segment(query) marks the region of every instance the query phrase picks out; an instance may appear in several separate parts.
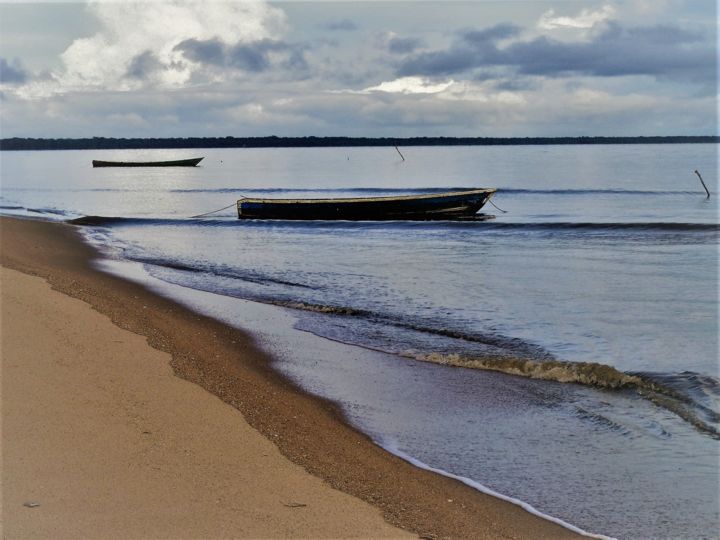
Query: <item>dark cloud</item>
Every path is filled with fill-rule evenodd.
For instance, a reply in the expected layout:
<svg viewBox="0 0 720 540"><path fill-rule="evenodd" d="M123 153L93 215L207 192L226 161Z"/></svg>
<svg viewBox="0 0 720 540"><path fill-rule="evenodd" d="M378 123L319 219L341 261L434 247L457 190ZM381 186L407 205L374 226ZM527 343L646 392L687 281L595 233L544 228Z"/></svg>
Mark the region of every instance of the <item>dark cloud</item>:
<svg viewBox="0 0 720 540"><path fill-rule="evenodd" d="M493 43L500 40L515 37L520 34L521 28L515 25L509 24L501 24L482 30L466 30L461 32L461 39L467 43L476 46L485 45L489 43Z"/></svg>
<svg viewBox="0 0 720 540"><path fill-rule="evenodd" d="M328 21L319 26L324 29L331 31L354 31L358 29L358 26L352 21L348 19L342 19L336 20Z"/></svg>
<svg viewBox="0 0 720 540"><path fill-rule="evenodd" d="M227 64L233 67L250 72L261 72L266 70L270 67L269 52L272 50L277 50L282 45L266 40L261 41L249 44L239 44L228 49L226 54Z"/></svg>
<svg viewBox="0 0 720 540"><path fill-rule="evenodd" d="M293 70L303 70L308 68L304 55L305 47L301 45L294 45L279 41L266 39L248 43L239 43L235 45L227 45L216 39L202 41L194 39L189 39L178 44L174 49L181 51L187 59L199 63L214 66L230 67L248 72L259 73L266 71L273 66L272 53L278 53L283 57L278 63L282 68Z"/></svg>
<svg viewBox="0 0 720 540"><path fill-rule="evenodd" d="M29 78L29 74L23 67L20 61L16 59L10 63L4 58L0 57L0 83L5 84L24 84Z"/></svg>
<svg viewBox="0 0 720 540"><path fill-rule="evenodd" d="M152 52L148 50L133 58L126 73L126 77L136 79L145 80L153 73L162 68L162 64Z"/></svg>
<svg viewBox="0 0 720 540"><path fill-rule="evenodd" d="M678 27L674 27L666 25L657 25L652 27L641 27L631 28L626 30L627 34L648 43L655 43L660 45L690 43L699 43L703 41L703 36L699 33L686 30ZM622 31L617 25L612 25L608 33L611 35L617 35L622 34Z"/></svg>
<svg viewBox="0 0 720 540"><path fill-rule="evenodd" d="M458 73L472 69L479 66L484 65L474 54L472 50L466 49L453 49L444 51L432 51L415 55L404 60L400 65L398 71L398 75L402 76L419 75L428 75L432 76L441 75L448 75Z"/></svg>
<svg viewBox="0 0 720 540"><path fill-rule="evenodd" d="M684 78L697 81L715 77L716 70L714 45L702 35L674 26L661 26L625 28L614 22L588 42L561 42L544 36L528 41L517 41L500 48L497 41L518 36L520 29L511 25L501 25L478 31L462 31L450 48L410 55L399 64L397 71L399 75L450 75L479 68L498 67L512 68L521 74L551 76L574 74L609 77L628 75L648 75L657 77Z"/></svg>
<svg viewBox="0 0 720 540"><path fill-rule="evenodd" d="M486 29L477 31L469 30L464 30L459 33L455 42L448 50L430 51L412 55L403 60L398 69L398 74L402 76L415 75L449 75L473 69L477 67L502 64L501 53L497 46L496 41L517 35L521 29L512 25L502 24Z"/></svg>
<svg viewBox="0 0 720 540"><path fill-rule="evenodd" d="M588 43L566 43L544 38L513 44L503 50L506 64L514 66L523 74L556 76L571 73L608 77L630 75L646 75L671 78L682 77L693 79L704 78L715 71L715 54L712 45L703 41L702 37L679 28L664 26L632 28L626 29L614 23Z"/></svg>
<svg viewBox="0 0 720 540"><path fill-rule="evenodd" d="M523 91L536 90L540 88L540 85L535 78L514 78L500 79L494 82L493 86L496 90L503 91Z"/></svg>
<svg viewBox="0 0 720 540"><path fill-rule="evenodd" d="M175 50L181 51L187 59L193 61L203 64L220 65L225 64L225 45L217 39L201 41L196 39L188 39L175 46Z"/></svg>
<svg viewBox="0 0 720 540"><path fill-rule="evenodd" d="M305 57L305 52L304 48L291 48L287 59L281 65L286 69L297 72L306 71L310 68Z"/></svg>
<svg viewBox="0 0 720 540"><path fill-rule="evenodd" d="M395 54L407 54L413 52L424 43L419 38L407 37L404 38L395 36L387 40L387 47L388 51Z"/></svg>

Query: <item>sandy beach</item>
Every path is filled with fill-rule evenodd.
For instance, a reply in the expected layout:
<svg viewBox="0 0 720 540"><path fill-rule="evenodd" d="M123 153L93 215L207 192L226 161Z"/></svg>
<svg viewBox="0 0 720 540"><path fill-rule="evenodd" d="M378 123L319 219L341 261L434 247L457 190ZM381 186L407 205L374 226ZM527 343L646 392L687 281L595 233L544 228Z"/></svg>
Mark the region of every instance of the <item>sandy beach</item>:
<svg viewBox="0 0 720 540"><path fill-rule="evenodd" d="M308 395L276 373L253 337L190 311L139 286L92 269L97 253L82 241L72 225L0 217L2 381L2 516L3 538L225 538L236 537L293 538L348 537L563 538L577 535L516 506L480 493L456 481L417 468L375 446L368 438L349 427L333 404Z"/></svg>

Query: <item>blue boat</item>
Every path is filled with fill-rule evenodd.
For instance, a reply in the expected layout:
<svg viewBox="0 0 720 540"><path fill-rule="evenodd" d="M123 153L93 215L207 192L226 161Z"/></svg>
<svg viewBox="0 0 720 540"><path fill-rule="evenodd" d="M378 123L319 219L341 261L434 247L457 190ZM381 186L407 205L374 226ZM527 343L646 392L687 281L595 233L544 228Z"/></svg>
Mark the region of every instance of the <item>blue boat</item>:
<svg viewBox="0 0 720 540"><path fill-rule="evenodd" d="M482 188L439 193L386 197L302 199L245 198L237 201L238 218L243 219L316 220L442 220L472 218L497 191L493 188Z"/></svg>

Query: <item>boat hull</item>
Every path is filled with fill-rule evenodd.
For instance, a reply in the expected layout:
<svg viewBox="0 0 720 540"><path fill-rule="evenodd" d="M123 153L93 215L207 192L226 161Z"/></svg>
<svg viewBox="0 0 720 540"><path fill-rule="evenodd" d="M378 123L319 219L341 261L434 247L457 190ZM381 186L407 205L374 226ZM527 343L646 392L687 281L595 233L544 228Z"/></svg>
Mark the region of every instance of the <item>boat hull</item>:
<svg viewBox="0 0 720 540"><path fill-rule="evenodd" d="M92 163L93 167L177 167L181 166L190 167L197 166L203 157L195 158L179 160L146 162L117 162L111 161L93 160Z"/></svg>
<svg viewBox="0 0 720 540"><path fill-rule="evenodd" d="M440 220L455 219L472 216L494 195L496 189L475 189L470 190L412 196L392 197L376 197L349 199L269 199L244 198L237 202L238 215L239 219L319 220Z"/></svg>

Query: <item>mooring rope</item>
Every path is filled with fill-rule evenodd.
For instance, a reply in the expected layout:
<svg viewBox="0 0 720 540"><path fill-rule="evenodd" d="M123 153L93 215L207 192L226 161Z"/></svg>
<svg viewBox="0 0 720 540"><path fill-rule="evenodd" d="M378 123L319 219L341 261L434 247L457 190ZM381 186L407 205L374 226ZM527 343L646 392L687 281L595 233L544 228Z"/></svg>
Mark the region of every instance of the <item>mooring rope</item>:
<svg viewBox="0 0 720 540"><path fill-rule="evenodd" d="M493 203L491 199L488 199L488 202L493 206L500 211L504 213L508 213L508 212L500 208L494 203Z"/></svg>
<svg viewBox="0 0 720 540"><path fill-rule="evenodd" d="M202 217L210 215L232 207L237 205L236 204L238 203L234 203L232 204L227 206L213 211L193 216L190 216L189 219L199 218Z"/></svg>

